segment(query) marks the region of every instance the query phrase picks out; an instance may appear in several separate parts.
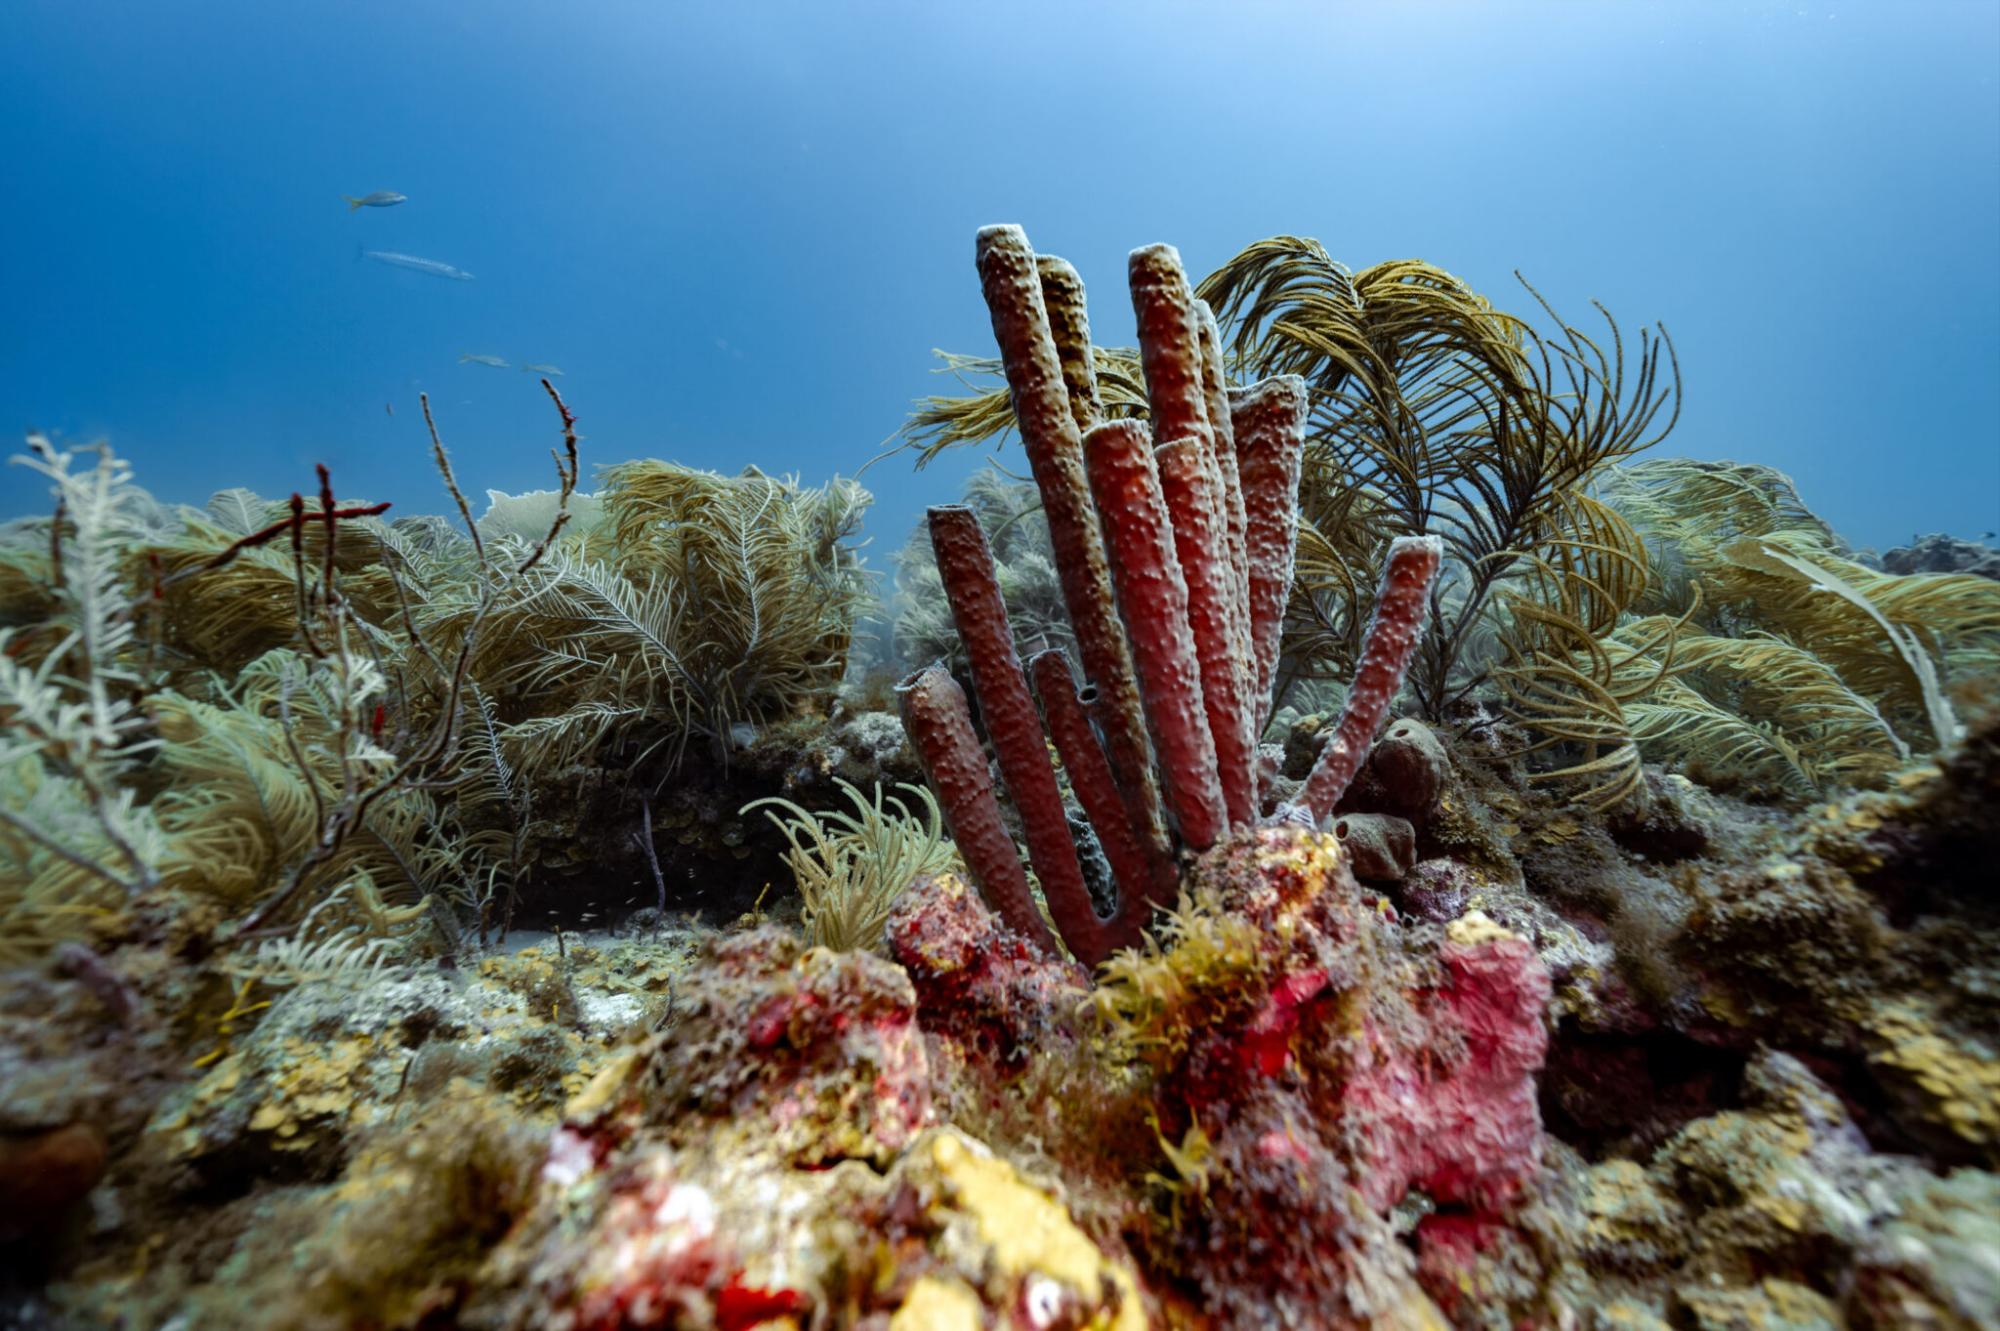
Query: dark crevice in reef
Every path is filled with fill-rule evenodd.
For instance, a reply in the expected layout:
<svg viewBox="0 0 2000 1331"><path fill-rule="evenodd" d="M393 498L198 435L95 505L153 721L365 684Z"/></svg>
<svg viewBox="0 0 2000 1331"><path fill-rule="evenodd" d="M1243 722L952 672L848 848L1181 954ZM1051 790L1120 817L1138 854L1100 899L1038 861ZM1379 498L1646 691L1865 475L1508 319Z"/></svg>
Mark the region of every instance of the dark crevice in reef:
<svg viewBox="0 0 2000 1331"><path fill-rule="evenodd" d="M693 762L664 785L641 779L581 779L567 808L547 812L533 852L534 873L520 886L511 923L516 930L600 930L613 927L635 912L656 907L662 895L670 912L700 912L712 922L724 922L751 908L763 883L782 879L783 867L764 828L737 813L743 804L774 792L771 784ZM648 820L661 880L656 881L642 841Z"/></svg>
<svg viewBox="0 0 2000 1331"><path fill-rule="evenodd" d="M1568 1019L1556 1030L1538 1092L1546 1130L1592 1161L1617 1156L1643 1158L1689 1121L1741 1105L1745 1053L1709 1046L1667 1029L1635 1035L1583 1033Z"/></svg>
<svg viewBox="0 0 2000 1331"><path fill-rule="evenodd" d="M1928 916L1942 915L1965 920L1982 929L2000 928L2000 895L1990 887L2000 867L2000 789L2000 713L1995 713L1971 734L1944 767L1945 780L1936 784L1933 797L1908 810L1908 819L1887 822L1867 835L1864 842L1875 861L1850 866L1857 884L1881 901L1892 923L1903 929Z"/></svg>
<svg viewBox="0 0 2000 1331"><path fill-rule="evenodd" d="M1621 848L1643 860L1667 866L1702 856L1711 848L1711 830L1678 803L1659 794L1661 780L1656 772L1646 775L1646 794L1613 810L1606 818L1606 831Z"/></svg>
<svg viewBox="0 0 2000 1331"><path fill-rule="evenodd" d="M1635 1035L1584 1033L1567 1019L1557 1028L1539 1086L1539 1102L1545 1129L1593 1163L1613 1158L1645 1159L1673 1135L1696 1120L1745 1107L1743 1074L1750 1057L1745 1051L1706 1044L1666 1029ZM1947 1136L1917 1136L1898 1123L1907 1116L1860 1057L1823 1051L1789 1050L1839 1101L1874 1152L1927 1159L1943 1169L1980 1163L1978 1154Z"/></svg>
<svg viewBox="0 0 2000 1331"><path fill-rule="evenodd" d="M1951 1159L1952 1147L1948 1139L1929 1144L1897 1124L1897 1107L1886 1089L1871 1073L1865 1060L1849 1056L1797 1054L1801 1062L1836 1096L1872 1150L1881 1154L1905 1155L1928 1159L1945 1168L1974 1161L1972 1157ZM1943 1145L1943 1154L1932 1148Z"/></svg>
<svg viewBox="0 0 2000 1331"><path fill-rule="evenodd" d="M786 841L761 811L743 812L752 802L779 795L813 810L844 806L836 784L843 779L864 790L922 780L897 727L870 726L870 714L857 712L840 723L813 716L740 734L725 761L709 747L691 748L674 767L657 760L628 770L580 769L560 787L562 798L534 811L524 858L535 867L518 889L511 920L512 930L596 932L614 928L663 901L670 915L697 915L711 925L724 925L759 907L767 910L790 895L791 873L782 859ZM652 857L644 849L650 825Z"/></svg>

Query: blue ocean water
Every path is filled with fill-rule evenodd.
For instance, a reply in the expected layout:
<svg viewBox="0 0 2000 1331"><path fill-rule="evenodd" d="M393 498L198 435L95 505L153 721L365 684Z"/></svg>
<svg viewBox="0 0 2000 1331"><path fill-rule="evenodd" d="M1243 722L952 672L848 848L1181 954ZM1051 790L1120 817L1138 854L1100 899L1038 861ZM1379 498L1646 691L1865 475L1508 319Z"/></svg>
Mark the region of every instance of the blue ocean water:
<svg viewBox="0 0 2000 1331"><path fill-rule="evenodd" d="M902 4L102 3L98 0L12 0L0 49L0 171L8 316L0 327L0 421L81 442L108 437L158 495L190 502L228 484L283 495L327 461L342 492L439 511L416 399L429 391L469 489L545 486L556 422L532 375L459 359L467 353L560 366L593 463L652 455L715 468L850 474L892 435L913 397L951 387L929 373L931 348L991 352L970 259L977 225L1015 220L1092 282L1099 341L1131 341L1122 259L1135 244L1172 240L1197 276L1270 233L1311 234L1349 265L1421 256L1518 309L1517 267L1577 321L1601 298L1627 327L1664 320L1681 353L1687 410L1664 452L1765 462L1795 474L1809 502L1855 542L1883 546L1935 529L1973 536L2000 526L2000 7L1986 0L1915 3ZM877 547L891 547L982 458L965 454L916 475L898 458L870 470ZM370 248L423 256L475 274L461 283L356 258ZM0 516L42 506L31 476L0 469ZM349 211L342 194L404 192L402 206Z"/></svg>

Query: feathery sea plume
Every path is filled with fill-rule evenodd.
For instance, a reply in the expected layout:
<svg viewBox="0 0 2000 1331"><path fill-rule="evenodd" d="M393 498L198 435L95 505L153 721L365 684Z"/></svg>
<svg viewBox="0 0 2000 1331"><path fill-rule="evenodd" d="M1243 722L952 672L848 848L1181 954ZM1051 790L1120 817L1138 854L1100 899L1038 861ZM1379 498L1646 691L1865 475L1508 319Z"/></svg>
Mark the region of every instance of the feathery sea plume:
<svg viewBox="0 0 2000 1331"><path fill-rule="evenodd" d="M787 839L786 860L802 898L805 932L809 944L842 951L885 950L884 930L897 897L911 882L949 870L957 861L956 851L945 835L938 804L926 787L898 784L921 802L925 817L919 820L902 800L884 794L878 784L871 799L845 780L835 779L854 811L811 812L791 800L770 797L747 804L741 812L761 809Z"/></svg>
<svg viewBox="0 0 2000 1331"><path fill-rule="evenodd" d="M149 684L137 622L138 595L128 572L127 548L146 533L134 512L144 499L132 484L130 468L108 448L98 448L95 463L79 469L77 455L33 435L20 462L47 479L56 502L40 566L47 617L40 627L0 627L0 813L0 914L8 947L24 947L68 932L80 912L110 907L154 884L165 843L150 812L139 805L128 780L155 743L141 699Z"/></svg>
<svg viewBox="0 0 2000 1331"><path fill-rule="evenodd" d="M1854 560L1830 528L1803 504L1791 479L1765 466L1663 458L1614 469L1603 478L1602 493L1647 541L1653 564L1666 572L1667 596L1686 598L1665 679L1626 707L1632 734L1649 756L1757 792L1807 799L1848 787L1877 786L1912 760L1952 747L1963 732L1951 685L2000 667L2000 584L1966 574L1886 574ZM1665 607L1654 593L1635 605L1655 613L1626 621L1610 639L1665 664L1655 647Z"/></svg>
<svg viewBox="0 0 2000 1331"><path fill-rule="evenodd" d="M770 721L830 695L842 676L854 619L867 602L867 584L852 540L869 496L844 479L816 490L754 471L731 478L657 461L625 463L604 472L601 527L584 542L564 542L496 603L471 668L503 718L502 742L529 779L617 756L627 769L657 757L676 766L692 743L706 743L724 758L732 726ZM433 608L434 623L447 638L459 632L469 608L446 601Z"/></svg>

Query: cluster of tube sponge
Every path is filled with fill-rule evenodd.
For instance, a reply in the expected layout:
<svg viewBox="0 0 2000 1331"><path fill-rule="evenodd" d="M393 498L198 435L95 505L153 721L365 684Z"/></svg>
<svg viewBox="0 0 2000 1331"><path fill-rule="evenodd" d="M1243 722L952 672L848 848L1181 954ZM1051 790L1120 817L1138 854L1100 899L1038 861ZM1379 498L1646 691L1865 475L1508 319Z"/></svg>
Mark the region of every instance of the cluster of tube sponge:
<svg viewBox="0 0 2000 1331"><path fill-rule="evenodd" d="M1309 401L1303 379L1287 374L1239 388L1226 384L1220 332L1209 306L1195 298L1174 247L1151 245L1130 255L1130 280L1151 422L1107 418L1098 393L1081 278L1063 259L1035 255L1020 227L989 226L978 233L977 263L1021 435L1050 529L1054 559L1086 682L1080 690L1067 653L1053 649L1019 661L986 539L971 509L956 504L929 509L929 532L984 722L1050 915L1072 955L1089 967L1138 940L1154 909L1175 899L1181 855L1197 855L1259 817L1257 740L1269 718L1298 527L1298 487ZM964 692L941 662L916 672L901 684L901 712L967 868L990 906L1021 936L1056 955L1001 808ZM1395 541L1341 720L1295 802L1273 817L1322 824L1366 758L1419 639L1442 548L1434 537ZM1090 895L1043 729L1110 867L1117 899L1102 915Z"/></svg>

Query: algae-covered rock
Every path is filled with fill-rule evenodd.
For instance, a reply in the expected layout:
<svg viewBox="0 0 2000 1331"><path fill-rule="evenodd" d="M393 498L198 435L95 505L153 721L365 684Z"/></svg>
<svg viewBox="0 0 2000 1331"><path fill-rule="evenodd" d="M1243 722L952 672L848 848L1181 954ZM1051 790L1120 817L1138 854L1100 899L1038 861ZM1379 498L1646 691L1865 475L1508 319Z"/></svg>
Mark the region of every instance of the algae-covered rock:
<svg viewBox="0 0 2000 1331"><path fill-rule="evenodd" d="M1737 854L1682 866L1692 905L1678 924L1656 937L1655 950L1671 955L1680 986L1662 1016L1699 1040L1745 1048L1758 1041L1809 1053L1841 1074L1865 1129L1880 1140L1946 1163L2000 1164L2000 938L1991 903L1967 893L1977 864L1991 865L1995 847L1992 801L2000 786L2000 743L1990 724L1970 735L1946 766L1913 767L1890 790L1846 797L1806 810L1791 822L1768 826Z"/></svg>
<svg viewBox="0 0 2000 1331"><path fill-rule="evenodd" d="M202 1186L230 1191L260 1180L325 1181L340 1173L356 1137L401 1113L417 1114L426 1101L458 1081L481 1087L528 1114L551 1118L589 1079L610 1050L643 1033L652 1016L643 989L636 993L616 973L633 968L616 959L643 949L638 943L606 943L603 950L571 944L565 951L535 946L482 958L466 971L410 971L262 990L247 982L236 993L237 1027L200 1060L201 1076L162 1102L147 1128L151 1158L189 1169Z"/></svg>
<svg viewBox="0 0 2000 1331"><path fill-rule="evenodd" d="M324 1180L336 1175L346 1160L351 1134L388 1118L418 1050L433 1040L492 1047L509 1037L493 1033L501 1014L483 1006L476 991L462 988L440 973L374 980L332 981L279 991L255 1026L212 1059L200 1079L163 1103L148 1127L158 1153L189 1164L208 1186L240 1187L255 1179ZM509 1003L506 1015L523 1034L539 1031L542 1024Z"/></svg>
<svg viewBox="0 0 2000 1331"><path fill-rule="evenodd" d="M1428 1298L1458 1279L1449 1261L1419 1275L1408 1250L1394 1239L1388 1216L1418 1194L1483 1226L1508 1229L1510 1212L1538 1167L1541 1138L1532 1075L1544 1051L1548 977L1527 941L1483 916L1467 915L1443 929L1405 936L1387 905L1357 888L1338 839L1289 829L1260 829L1224 842L1196 865L1188 897L1145 950L1106 963L1093 998L1114 1039L1147 1069L1173 1221L1147 1247L1149 1262L1192 1284L1225 1326L1419 1324L1438 1317Z"/></svg>
<svg viewBox="0 0 2000 1331"><path fill-rule="evenodd" d="M922 1297L946 1307L1025 1311L1029 1325L1076 1325L1115 1331L1142 1331L1148 1325L1138 1279L1127 1258L1106 1253L1077 1227L1060 1203L974 1141L946 1130L932 1135L907 1157L899 1183L913 1190L936 1234L926 1254L950 1275L928 1272L920 1279L934 1291ZM906 1300L898 1315L917 1326ZM941 1291L948 1289L963 1291L955 1300Z"/></svg>
<svg viewBox="0 0 2000 1331"><path fill-rule="evenodd" d="M685 953L669 939L659 945L611 940L490 955L457 970L397 971L279 989L244 980L227 999L229 1020L204 1019L193 1028L199 1052L179 1064L187 1082L126 1134L123 1182L105 1236L145 1245L143 1276L128 1278L129 1250L83 1251L76 1277L61 1286L62 1304L80 1319L152 1326L185 1314L201 1325L332 1327L415 1324L429 1308L456 1304L463 1281L525 1197L515 1180L537 1167L558 1110L666 999ZM543 1002L555 983L571 1004Z"/></svg>
<svg viewBox="0 0 2000 1331"><path fill-rule="evenodd" d="M1591 1331L1670 1331L1669 1325L1653 1308L1637 1300L1620 1298L1582 1310L1581 1324Z"/></svg>
<svg viewBox="0 0 2000 1331"><path fill-rule="evenodd" d="M890 951L915 984L920 1004L919 1020L926 1030L952 1041L961 1055L1017 1068L1033 1054L1047 1054L1073 1039L1080 1025L1076 1017L1087 993L1087 978L1079 966L1039 956L1032 945L1006 929L962 876L950 873L918 881L899 898L886 928Z"/></svg>
<svg viewBox="0 0 2000 1331"><path fill-rule="evenodd" d="M262 1207L233 1250L181 1311L194 1325L251 1326L292 1331L341 1331L345 1328L427 1325L459 1304L491 1246L530 1202L548 1131L500 1100L463 1085L407 1120L361 1134L351 1165L329 1188L285 1192Z"/></svg>
<svg viewBox="0 0 2000 1331"><path fill-rule="evenodd" d="M1411 717L1393 721L1372 746L1367 760L1339 807L1340 811L1380 813L1400 817L1420 827L1429 819L1448 781L1451 769L1447 750L1430 727Z"/></svg>
<svg viewBox="0 0 2000 1331"><path fill-rule="evenodd" d="M2000 1176L1980 1170L1961 1169L1944 1178L1919 1180L1903 1197L1895 1215L1864 1243L1856 1261L1848 1304L1850 1324L1862 1331L1884 1331L1905 1327L1944 1328L1955 1331L2000 1325Z"/></svg>
<svg viewBox="0 0 2000 1331"><path fill-rule="evenodd" d="M1040 1325L1143 1328L1147 1323L1141 1283L1128 1257L1085 1236L1058 1200L960 1131L932 1130L932 1076L915 1018L917 997L904 971L872 954L809 949L785 931L767 927L715 942L679 996L673 1022L655 1039L627 1051L570 1104L544 1155L533 1205L487 1262L464 1306L463 1326L501 1328L667 1325L690 1328L863 1323L870 1315L902 1325L989 1325L995 1315L1031 1310Z"/></svg>
<svg viewBox="0 0 2000 1331"><path fill-rule="evenodd" d="M1836 1304L1807 1286L1779 1279L1766 1279L1753 1286L1716 1289L1693 1285L1677 1289L1674 1302L1678 1321L1693 1331L1840 1331L1842 1323Z"/></svg>
<svg viewBox="0 0 2000 1331"><path fill-rule="evenodd" d="M1687 1254L1686 1212L1679 1199L1636 1161L1616 1158L1588 1168L1578 1203L1584 1224L1577 1236L1580 1253L1593 1268L1630 1275L1654 1274L1677 1265Z"/></svg>
<svg viewBox="0 0 2000 1331"><path fill-rule="evenodd" d="M819 1166L850 1158L885 1164L932 1120L930 1077L915 1019L915 993L905 972L869 952L841 953L806 946L788 931L768 926L714 943L679 998L672 1023L628 1067L628 1082L604 1093L643 1105L644 1118L677 1143L720 1130L754 1133L756 1147L774 1151L802 1166Z"/></svg>
<svg viewBox="0 0 2000 1331"><path fill-rule="evenodd" d="M131 1143L161 1098L186 1074L185 1058L157 1007L138 994L125 972L137 958L127 951L109 959L79 946L53 955L42 965L0 972L0 1273L0 1285L43 1278L67 1264L78 1246L119 1228L123 1199L132 1187Z"/></svg>
<svg viewBox="0 0 2000 1331"><path fill-rule="evenodd" d="M1352 813L1335 818L1334 833L1343 843L1354 875L1362 881L1392 883L1409 876L1416 863L1416 839L1414 827L1404 818L1378 813Z"/></svg>
<svg viewBox="0 0 2000 1331"><path fill-rule="evenodd" d="M1547 1288L1560 1305L1579 1311L1625 1300L1637 1315L1683 1327L1967 1327L1989 1325L2000 1304L2000 1262L1993 1258L1999 1180L1983 1171L1961 1170L1941 1180L1912 1159L1875 1153L1837 1097L1794 1057L1766 1052L1746 1067L1742 1106L1693 1120L1657 1149L1648 1162L1618 1158L1587 1165L1557 1151L1530 1224L1548 1255Z"/></svg>
<svg viewBox="0 0 2000 1331"><path fill-rule="evenodd" d="M1690 1212L1689 1237L1697 1268L1738 1277L1759 1270L1808 1269L1837 1262L1853 1250L1889 1205L1880 1163L1856 1129L1841 1102L1796 1059L1772 1052L1752 1061L1745 1075L1745 1108L1696 1120L1667 1142L1654 1157L1653 1169Z"/></svg>
<svg viewBox="0 0 2000 1331"><path fill-rule="evenodd" d="M786 721L760 728L745 727L738 740L731 764L786 797L804 801L835 794L842 780L866 792L878 784L886 791L900 783L919 784L924 776L904 733L902 722L893 710L859 710L829 720L813 719Z"/></svg>
<svg viewBox="0 0 2000 1331"><path fill-rule="evenodd" d="M1882 570L1892 574L1964 573L2000 581L2000 552L1982 540L1974 541L1944 533L1930 533L1914 537L1910 545L1892 547L1880 556Z"/></svg>
<svg viewBox="0 0 2000 1331"><path fill-rule="evenodd" d="M485 1331L656 1325L703 1331L818 1325L914 1327L937 1331L1005 1325L1141 1331L1150 1325L1147 1295L1129 1257L1088 1237L1057 1198L964 1134L941 1128L920 1137L881 1175L857 1162L801 1173L769 1153L674 1150L653 1139L634 1140L595 1163L561 1136L544 1164L536 1209L491 1256L459 1324Z"/></svg>
<svg viewBox="0 0 2000 1331"><path fill-rule="evenodd" d="M1693 782L1680 775L1665 775L1651 768L1644 773L1643 795L1611 810L1606 822L1607 831L1618 844L1640 858L1657 863L1677 863L1701 855L1710 849L1718 822L1716 801Z"/></svg>
<svg viewBox="0 0 2000 1331"><path fill-rule="evenodd" d="M1868 1065L1892 1100L1892 1113L1916 1136L1951 1158L1968 1155L1989 1163L2000 1162L2000 1047L1977 1037L1953 1036L1936 1013L1934 1002L1915 997L1857 1010L1857 1025L1864 1031Z"/></svg>

